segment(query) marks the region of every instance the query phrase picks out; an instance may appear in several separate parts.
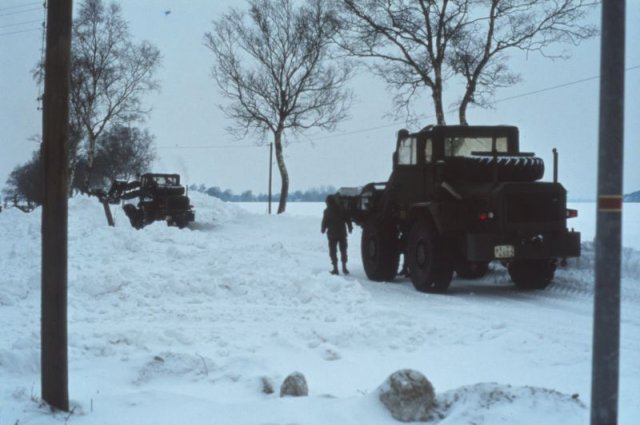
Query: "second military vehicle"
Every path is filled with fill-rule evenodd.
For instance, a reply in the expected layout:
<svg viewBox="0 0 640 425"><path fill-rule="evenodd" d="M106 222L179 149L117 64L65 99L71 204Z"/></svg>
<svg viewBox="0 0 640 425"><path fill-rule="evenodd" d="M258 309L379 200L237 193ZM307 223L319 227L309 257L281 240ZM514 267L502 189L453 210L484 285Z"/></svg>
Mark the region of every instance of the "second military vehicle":
<svg viewBox="0 0 640 425"><path fill-rule="evenodd" d="M176 174L147 173L140 176L139 180L129 181L114 180L108 192L100 191L94 192L103 203L109 224L113 225L113 220L107 203L116 204L123 200L137 200L137 204L125 203L123 208L133 227L139 229L157 220L165 220L169 226L185 227L195 220L195 214L189 198L186 193L185 187L180 184L180 176Z"/></svg>

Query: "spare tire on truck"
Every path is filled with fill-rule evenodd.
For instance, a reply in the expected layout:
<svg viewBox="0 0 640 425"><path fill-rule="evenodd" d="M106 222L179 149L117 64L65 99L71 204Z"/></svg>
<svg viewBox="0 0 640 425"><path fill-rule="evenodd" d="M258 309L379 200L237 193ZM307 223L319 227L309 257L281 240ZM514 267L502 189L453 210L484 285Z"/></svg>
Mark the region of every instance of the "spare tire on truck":
<svg viewBox="0 0 640 425"><path fill-rule="evenodd" d="M544 162L541 158L532 156L507 156L476 155L472 156L450 157L446 158L445 178L448 180L466 180L479 182L484 181L493 181L495 172L498 181L526 182L531 182L536 181L542 178L544 174Z"/></svg>

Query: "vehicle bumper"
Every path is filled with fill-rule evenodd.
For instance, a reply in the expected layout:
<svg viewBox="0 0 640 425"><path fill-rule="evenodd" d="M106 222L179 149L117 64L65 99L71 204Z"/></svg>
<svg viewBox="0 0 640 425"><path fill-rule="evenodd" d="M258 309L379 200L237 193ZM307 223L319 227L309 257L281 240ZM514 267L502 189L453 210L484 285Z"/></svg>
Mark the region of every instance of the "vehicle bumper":
<svg viewBox="0 0 640 425"><path fill-rule="evenodd" d="M195 221L195 215L194 211L188 211L184 212L178 213L174 215L174 218L179 218L186 222L191 222Z"/></svg>
<svg viewBox="0 0 640 425"><path fill-rule="evenodd" d="M474 234L466 236L466 256L469 261L480 261L526 259L564 258L580 256L580 232L567 232L559 234L544 234L529 236L509 236L490 234ZM508 256L496 255L496 247L513 246L513 252Z"/></svg>

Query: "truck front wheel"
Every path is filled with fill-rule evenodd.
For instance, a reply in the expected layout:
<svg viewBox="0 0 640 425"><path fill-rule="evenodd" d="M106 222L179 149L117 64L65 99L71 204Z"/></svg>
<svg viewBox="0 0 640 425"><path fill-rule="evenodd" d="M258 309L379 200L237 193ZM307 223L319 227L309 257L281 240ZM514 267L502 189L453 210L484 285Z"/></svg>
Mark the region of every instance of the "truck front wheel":
<svg viewBox="0 0 640 425"><path fill-rule="evenodd" d="M129 219L131 224L134 228L139 230L145 226L144 219L144 214L142 210L138 208L131 204L125 204L123 207L125 213Z"/></svg>
<svg viewBox="0 0 640 425"><path fill-rule="evenodd" d="M515 260L508 265L508 270L511 278L514 284L518 289L529 290L546 288L550 283L554 276L556 266L554 260L542 259L535 259L531 260Z"/></svg>
<svg viewBox="0 0 640 425"><path fill-rule="evenodd" d="M371 217L364 223L361 242L361 250L362 260L366 275L370 280L377 281L393 281L397 272L399 262L398 235L394 225L390 222L377 215Z"/></svg>
<svg viewBox="0 0 640 425"><path fill-rule="evenodd" d="M407 262L412 282L417 291L434 293L443 292L447 290L452 279L454 269L449 250L445 241L431 223L426 220L422 220L415 223L412 227L409 234L407 250Z"/></svg>

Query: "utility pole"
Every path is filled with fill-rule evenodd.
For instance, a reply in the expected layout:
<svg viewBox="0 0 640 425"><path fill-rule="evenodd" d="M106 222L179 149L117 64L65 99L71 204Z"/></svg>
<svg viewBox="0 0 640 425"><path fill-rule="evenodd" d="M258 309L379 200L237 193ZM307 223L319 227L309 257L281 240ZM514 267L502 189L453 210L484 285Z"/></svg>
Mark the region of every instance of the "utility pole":
<svg viewBox="0 0 640 425"><path fill-rule="evenodd" d="M269 177L268 198L268 214L271 214L272 192L272 167L273 159L272 161L273 153L273 142L270 143L269 165Z"/></svg>
<svg viewBox="0 0 640 425"><path fill-rule="evenodd" d="M42 399L52 408L64 411L69 411L68 380L67 332L67 235L68 201L68 162L70 61L72 14L72 0L56 0L48 3L43 111L43 154L44 195L42 213L41 320L41 381Z"/></svg>
<svg viewBox="0 0 640 425"><path fill-rule="evenodd" d="M591 425L616 425L618 421L619 366L620 332L620 292L622 190L623 175L625 46L625 0L603 0L602 5L601 66L600 89L598 187L596 246L595 285L591 412Z"/></svg>

